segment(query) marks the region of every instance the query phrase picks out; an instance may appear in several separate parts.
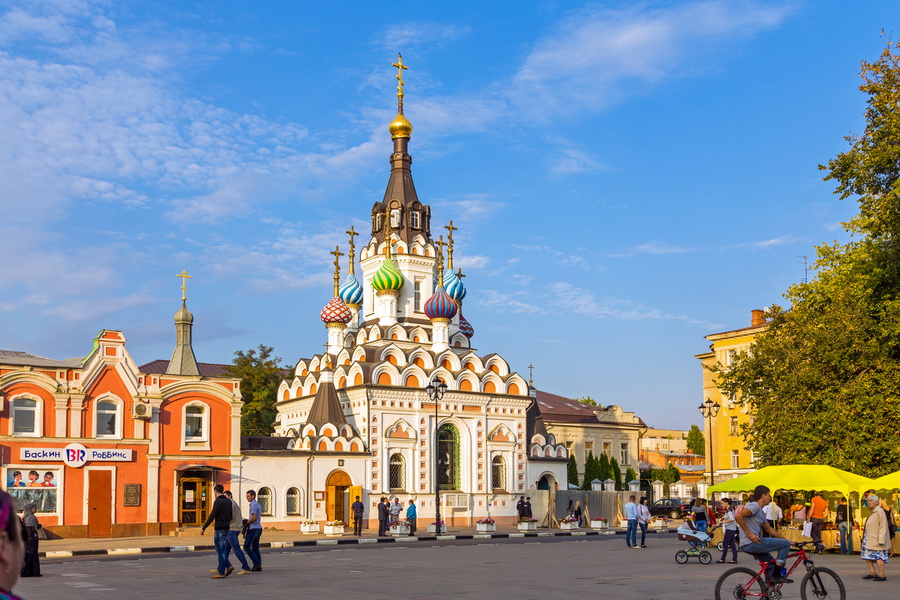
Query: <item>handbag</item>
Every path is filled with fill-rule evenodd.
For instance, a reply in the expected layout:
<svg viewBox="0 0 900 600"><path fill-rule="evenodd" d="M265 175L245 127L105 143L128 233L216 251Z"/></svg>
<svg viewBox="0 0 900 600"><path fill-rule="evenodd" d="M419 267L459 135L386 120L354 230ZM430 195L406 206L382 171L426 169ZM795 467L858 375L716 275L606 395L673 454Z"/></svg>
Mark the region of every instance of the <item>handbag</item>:
<svg viewBox="0 0 900 600"><path fill-rule="evenodd" d="M47 540L48 538L47 534L44 528L40 526L37 530L36 535L38 540Z"/></svg>
<svg viewBox="0 0 900 600"><path fill-rule="evenodd" d="M805 521L803 525L802 534L802 536L807 537L811 537L811 535L812 523L809 521Z"/></svg>

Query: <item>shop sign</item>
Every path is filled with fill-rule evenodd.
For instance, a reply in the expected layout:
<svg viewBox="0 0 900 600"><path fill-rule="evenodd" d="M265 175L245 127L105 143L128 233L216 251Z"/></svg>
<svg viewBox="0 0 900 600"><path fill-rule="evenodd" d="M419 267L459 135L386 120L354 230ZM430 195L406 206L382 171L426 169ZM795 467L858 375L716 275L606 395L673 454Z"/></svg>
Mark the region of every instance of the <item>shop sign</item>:
<svg viewBox="0 0 900 600"><path fill-rule="evenodd" d="M131 461L133 457L133 450L129 449L105 448L89 448L77 443L72 443L63 448L21 448L21 461L61 461L70 467L81 467L87 462L108 462Z"/></svg>

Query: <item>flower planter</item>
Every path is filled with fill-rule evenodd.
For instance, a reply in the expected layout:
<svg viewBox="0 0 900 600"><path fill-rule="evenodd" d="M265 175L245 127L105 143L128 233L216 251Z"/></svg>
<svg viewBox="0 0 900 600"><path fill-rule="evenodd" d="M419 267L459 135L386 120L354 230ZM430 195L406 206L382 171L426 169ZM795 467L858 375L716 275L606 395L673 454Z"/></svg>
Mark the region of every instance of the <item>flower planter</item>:
<svg viewBox="0 0 900 600"><path fill-rule="evenodd" d="M486 524L476 523L476 531L479 533L490 533L496 531L496 524L490 523L492 524Z"/></svg>
<svg viewBox="0 0 900 600"><path fill-rule="evenodd" d="M428 533L433 534L447 534L447 528L445 524L441 526L440 531L438 531L438 526L434 524L429 524L427 528Z"/></svg>
<svg viewBox="0 0 900 600"><path fill-rule="evenodd" d="M518 531L537 531L537 522L521 522L517 524Z"/></svg>
<svg viewBox="0 0 900 600"><path fill-rule="evenodd" d="M399 525L390 527L390 534L394 536L406 536L410 535L410 525Z"/></svg>
<svg viewBox="0 0 900 600"><path fill-rule="evenodd" d="M628 525L628 520L627 520L624 519L619 521L620 525L619 526L620 528L627 529Z"/></svg>
<svg viewBox="0 0 900 600"><path fill-rule="evenodd" d="M668 529L668 522L657 521L650 524L651 528L660 529Z"/></svg>
<svg viewBox="0 0 900 600"><path fill-rule="evenodd" d="M579 526L577 522L573 522L575 523L560 523L560 529L563 530L574 530L579 529Z"/></svg>
<svg viewBox="0 0 900 600"><path fill-rule="evenodd" d="M308 534L318 534L320 530L319 524L318 523L314 524L301 524L300 529L301 533Z"/></svg>
<svg viewBox="0 0 900 600"><path fill-rule="evenodd" d="M325 535L344 535L344 526L329 526L324 526L324 531Z"/></svg>
<svg viewBox="0 0 900 600"><path fill-rule="evenodd" d="M608 523L604 521L591 521L591 527L596 530L607 529L608 529Z"/></svg>

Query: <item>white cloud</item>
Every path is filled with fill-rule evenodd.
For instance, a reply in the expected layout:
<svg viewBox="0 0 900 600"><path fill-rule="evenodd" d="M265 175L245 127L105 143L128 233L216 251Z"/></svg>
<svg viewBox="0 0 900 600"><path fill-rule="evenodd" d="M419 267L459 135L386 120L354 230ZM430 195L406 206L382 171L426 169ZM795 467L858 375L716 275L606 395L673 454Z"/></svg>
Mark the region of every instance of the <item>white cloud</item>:
<svg viewBox="0 0 900 600"><path fill-rule="evenodd" d="M384 34L382 38L376 41L376 46L381 48L395 51L411 53L422 49L426 50L438 48L450 42L470 34L471 28L467 26L459 26L433 22L408 22L391 26Z"/></svg>
<svg viewBox="0 0 900 600"><path fill-rule="evenodd" d="M664 242L648 242L626 249L625 251L611 255L611 257L629 257L641 254L664 255L685 253L697 250L693 248L687 248L668 244Z"/></svg>
<svg viewBox="0 0 900 600"><path fill-rule="evenodd" d="M785 235L765 240L756 241L739 244L728 247L737 248L742 248L763 249L797 243L804 241L800 238L789 235Z"/></svg>
<svg viewBox="0 0 900 600"><path fill-rule="evenodd" d="M490 262L490 258L482 255L465 255L454 257L454 267L461 268L467 271L483 269L487 267Z"/></svg>
<svg viewBox="0 0 900 600"><path fill-rule="evenodd" d="M624 9L610 9L594 6L572 12L535 45L510 83L509 98L520 110L540 119L557 118L561 115L603 110L627 95L638 93L665 80L690 75L711 68L738 42L780 25L792 11L789 6L741 2L708 1L688 3L676 3L657 9L643 3Z"/></svg>
<svg viewBox="0 0 900 600"><path fill-rule="evenodd" d="M530 252L536 252L545 255L552 256L555 260L555 264L566 266L573 266L585 268L589 266L587 259L581 255L573 254L568 254L548 245L513 245L512 248Z"/></svg>
<svg viewBox="0 0 900 600"><path fill-rule="evenodd" d="M479 297L477 302L481 307L498 310L503 312L533 314L543 314L547 312L545 309L533 304L517 299L524 296L524 292L502 292L495 290L486 289L479 293Z"/></svg>
<svg viewBox="0 0 900 600"><path fill-rule="evenodd" d="M555 159L550 171L557 174L573 174L594 171L604 167L585 152L569 148L571 149L563 149L554 153Z"/></svg>

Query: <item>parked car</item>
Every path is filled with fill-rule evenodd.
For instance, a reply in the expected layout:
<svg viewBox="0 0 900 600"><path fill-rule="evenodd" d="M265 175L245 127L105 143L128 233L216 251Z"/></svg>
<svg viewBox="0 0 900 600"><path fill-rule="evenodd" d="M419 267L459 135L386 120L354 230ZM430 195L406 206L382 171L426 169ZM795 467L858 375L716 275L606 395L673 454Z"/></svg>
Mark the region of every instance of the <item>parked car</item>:
<svg viewBox="0 0 900 600"><path fill-rule="evenodd" d="M688 501L676 498L663 498L649 505L649 509L651 516L660 516L675 519L686 517L690 510L690 504Z"/></svg>

